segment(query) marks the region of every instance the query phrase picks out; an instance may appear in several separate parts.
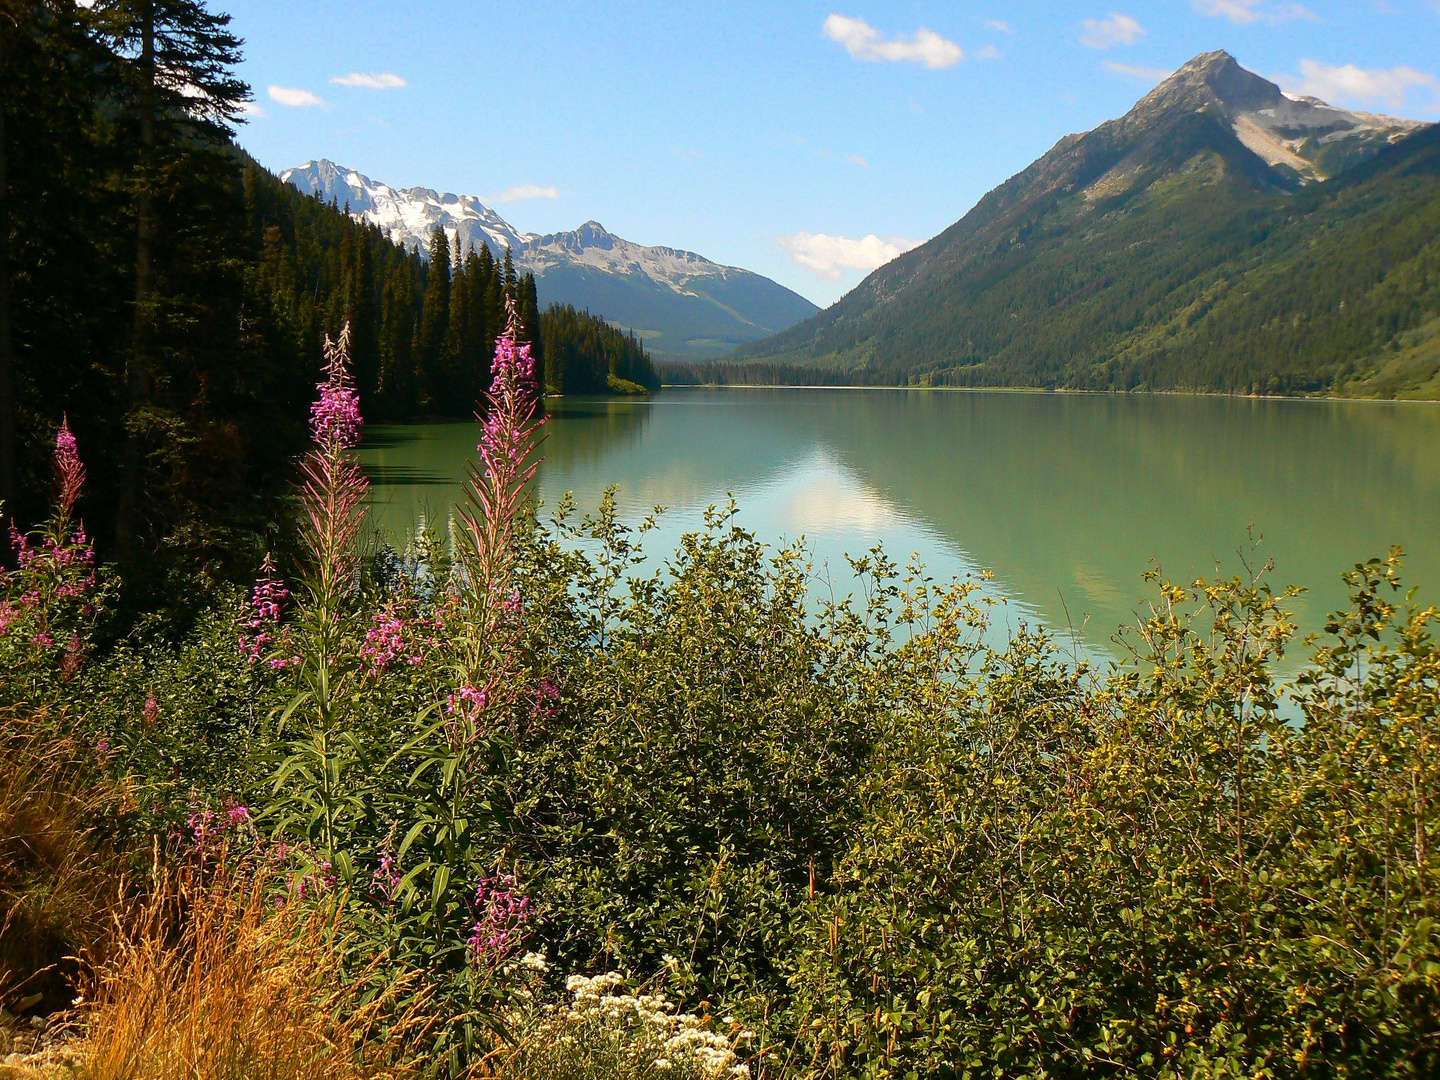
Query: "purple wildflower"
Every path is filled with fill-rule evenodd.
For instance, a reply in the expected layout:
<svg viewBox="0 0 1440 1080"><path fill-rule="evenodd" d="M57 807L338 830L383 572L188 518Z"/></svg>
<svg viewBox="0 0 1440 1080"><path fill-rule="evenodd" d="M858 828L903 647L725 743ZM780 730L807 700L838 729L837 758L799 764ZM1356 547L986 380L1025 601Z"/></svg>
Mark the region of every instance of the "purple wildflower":
<svg viewBox="0 0 1440 1080"><path fill-rule="evenodd" d="M496 877L482 880L477 888L475 903L477 918L468 941L472 959L476 964L495 965L512 952L525 937L525 928L533 916L533 906L531 898L519 892L514 874L501 874Z"/></svg>
<svg viewBox="0 0 1440 1080"><path fill-rule="evenodd" d="M54 466L59 492L59 508L62 517L68 519L85 481L85 470L78 454L77 441L68 426L68 417L64 417L56 436L56 446L54 458Z"/></svg>
<svg viewBox="0 0 1440 1080"><path fill-rule="evenodd" d="M347 324L337 348L326 338L327 370L327 381L317 385L321 397L311 407L312 434L317 447L326 450L354 447L359 440L359 435L363 422L358 394L354 391L348 367L349 328Z"/></svg>
<svg viewBox="0 0 1440 1080"><path fill-rule="evenodd" d="M289 599L290 593L280 578L275 575L275 568L271 555L267 553L262 563L260 576L254 586L251 603L252 616L243 623L240 643L241 651L252 665L260 660L265 649L275 638L270 632L270 628L279 622L285 602ZM276 666L272 660L271 668ZM283 661L279 666L286 666Z"/></svg>
<svg viewBox="0 0 1440 1080"><path fill-rule="evenodd" d="M372 880L377 890L388 900L393 901L398 892L403 879L397 860L387 847L381 854L381 860L379 868L374 872Z"/></svg>

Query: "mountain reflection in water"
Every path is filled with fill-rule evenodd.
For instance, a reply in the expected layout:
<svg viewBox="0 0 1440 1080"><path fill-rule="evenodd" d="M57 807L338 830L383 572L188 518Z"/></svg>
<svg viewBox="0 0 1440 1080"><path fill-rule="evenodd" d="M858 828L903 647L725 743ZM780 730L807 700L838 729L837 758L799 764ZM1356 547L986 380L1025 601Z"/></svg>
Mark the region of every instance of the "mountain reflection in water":
<svg viewBox="0 0 1440 1080"><path fill-rule="evenodd" d="M645 548L663 559L683 532L699 528L706 508L736 496L740 523L768 542L806 538L835 587L849 580L844 554L861 555L878 543L899 563L917 553L937 579L994 570L997 589L1011 600L1005 622L1038 616L1054 627L1085 625L1085 638L1102 648L1147 592L1140 575L1154 562L1173 580L1240 572L1249 533L1263 538L1254 556L1278 564L1272 582L1304 584L1311 590L1293 602L1303 631L1319 630L1325 614L1346 601L1339 572L1398 543L1407 553L1405 577L1425 603L1440 598L1440 409L1430 405L1205 397L944 391L695 389L666 391L649 401L603 399L553 401L538 492L551 508L568 490L582 511L593 511L607 485L617 485L621 514L635 522L658 504L669 508ZM401 537L422 511L440 522L457 499L478 432L471 423L377 428L361 453L375 481L375 523Z"/></svg>

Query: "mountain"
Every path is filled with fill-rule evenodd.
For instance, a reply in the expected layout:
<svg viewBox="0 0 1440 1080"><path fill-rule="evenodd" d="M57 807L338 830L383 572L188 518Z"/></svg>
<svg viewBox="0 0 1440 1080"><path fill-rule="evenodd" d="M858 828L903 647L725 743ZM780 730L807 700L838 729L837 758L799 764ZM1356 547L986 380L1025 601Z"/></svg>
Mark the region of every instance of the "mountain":
<svg viewBox="0 0 1440 1080"><path fill-rule="evenodd" d="M1313 98L1292 99L1221 51L1198 55L1121 118L1064 139L1035 163L991 192L950 229L877 270L831 308L775 337L740 348L735 358L776 370L789 366L840 374L857 382L1290 391L1361 389L1385 393L1372 379L1386 367L1392 392L1418 391L1440 328L1425 329L1440 316L1440 141L1435 126L1333 108Z"/></svg>
<svg viewBox="0 0 1440 1080"><path fill-rule="evenodd" d="M476 196L459 196L421 187L396 189L322 158L282 172L280 178L305 192L350 208L352 215L383 230L393 241L425 254L433 228L441 225L452 242L458 237L463 251L484 244L500 259L508 246L517 269L534 273L542 305L561 303L593 311L621 328L636 331L655 355L693 359L721 355L740 345L785 329L819 311L814 304L770 279L743 269L721 265L689 251L636 244L610 233L593 220L572 231L542 235L519 232Z"/></svg>

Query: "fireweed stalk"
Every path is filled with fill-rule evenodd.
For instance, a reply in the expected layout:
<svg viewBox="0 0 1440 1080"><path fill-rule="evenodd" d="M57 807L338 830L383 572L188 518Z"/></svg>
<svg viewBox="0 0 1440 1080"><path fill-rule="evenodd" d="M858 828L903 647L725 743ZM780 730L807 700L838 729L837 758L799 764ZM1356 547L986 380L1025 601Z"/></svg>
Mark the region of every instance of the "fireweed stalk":
<svg viewBox="0 0 1440 1080"><path fill-rule="evenodd" d="M72 528L73 511L87 476L67 420L63 420L56 436L53 464L55 483L54 511L46 528L23 534L12 521L9 525L10 541L15 553L16 570L8 574L0 567L0 641L5 642L8 659L0 656L0 665L34 663L43 671L53 659L62 682L71 680L85 661L84 634L93 620L98 593L93 550L82 522Z"/></svg>
<svg viewBox="0 0 1440 1080"><path fill-rule="evenodd" d="M306 808L307 832L327 858L336 857L337 817L341 809L340 784L344 763L342 709L348 677L356 666L344 644L344 606L355 585L359 564L357 541L366 513L367 482L354 453L363 421L349 370L350 329L347 323L338 340L324 339L327 380L317 386L320 394L311 411L313 446L300 465L301 539L307 558L301 583L297 640L302 690L285 711L283 721L302 708L308 716L310 730L277 776L277 787L293 772L310 773L317 802Z"/></svg>
<svg viewBox="0 0 1440 1080"><path fill-rule="evenodd" d="M514 302L509 300L507 330L496 340L492 384L486 395L486 412L477 418L482 425L478 463L471 463L467 494L472 505L460 509L457 535L458 601L463 631L455 636L457 688L446 704L454 743L473 740L489 727L486 714L517 699L522 692L517 674L517 649L523 606L514 579L517 529L529 500L528 486L539 466L539 432L546 420L537 417L539 390L530 343L520 341L522 329Z"/></svg>

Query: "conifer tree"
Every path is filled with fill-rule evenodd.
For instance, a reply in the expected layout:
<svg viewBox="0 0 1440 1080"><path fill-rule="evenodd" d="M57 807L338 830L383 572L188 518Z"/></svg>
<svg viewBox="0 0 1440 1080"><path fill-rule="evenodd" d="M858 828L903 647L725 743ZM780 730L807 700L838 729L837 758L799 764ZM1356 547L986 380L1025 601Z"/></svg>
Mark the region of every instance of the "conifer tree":
<svg viewBox="0 0 1440 1080"><path fill-rule="evenodd" d="M474 349L474 343L470 336L471 324L469 309L470 295L466 263L461 254L460 242L457 234L452 255L454 268L451 285L449 321L444 349L444 394L441 411L447 415L467 416L474 407L473 386L469 377Z"/></svg>
<svg viewBox="0 0 1440 1080"><path fill-rule="evenodd" d="M531 342L533 354L538 358L543 358L544 354L540 313L536 283L533 273L527 272L518 284L518 310L527 339Z"/></svg>
<svg viewBox="0 0 1440 1080"><path fill-rule="evenodd" d="M426 411L433 411L444 396L441 379L443 354L448 327L451 284L450 247L443 228L436 226L431 235L424 299L416 344L417 386L420 407Z"/></svg>
<svg viewBox="0 0 1440 1080"><path fill-rule="evenodd" d="M199 0L102 0L93 7L98 25L123 63L124 107L137 126L136 157L131 176L136 227L135 260L134 339L127 369L129 407L123 481L117 521L117 544L123 557L132 553L143 483L141 415L150 404L157 372L161 312L156 285L156 245L163 222L157 206L172 193L178 172L198 156L223 152L250 92L232 69L240 62L240 41L229 29L230 16L211 13Z"/></svg>
<svg viewBox="0 0 1440 1080"><path fill-rule="evenodd" d="M465 263L465 284L467 295L468 340L473 344L465 362L471 404L477 406L481 396L490 384L490 366L494 346L493 339L500 332L490 333L486 315L486 300L489 275L493 275L493 259L489 258L489 248L482 243L480 255L471 247Z"/></svg>
<svg viewBox="0 0 1440 1080"><path fill-rule="evenodd" d="M379 351L375 282L371 250L374 237L369 227L357 225L353 262L349 277L345 322L351 326L352 353L355 363L355 376L362 395L374 395L378 385Z"/></svg>
<svg viewBox="0 0 1440 1080"><path fill-rule="evenodd" d="M403 263L393 269L385 286L382 303L381 361L379 389L383 409L390 417L401 418L411 415L416 405L414 386L415 367L411 343L415 328L413 290L409 265Z"/></svg>

